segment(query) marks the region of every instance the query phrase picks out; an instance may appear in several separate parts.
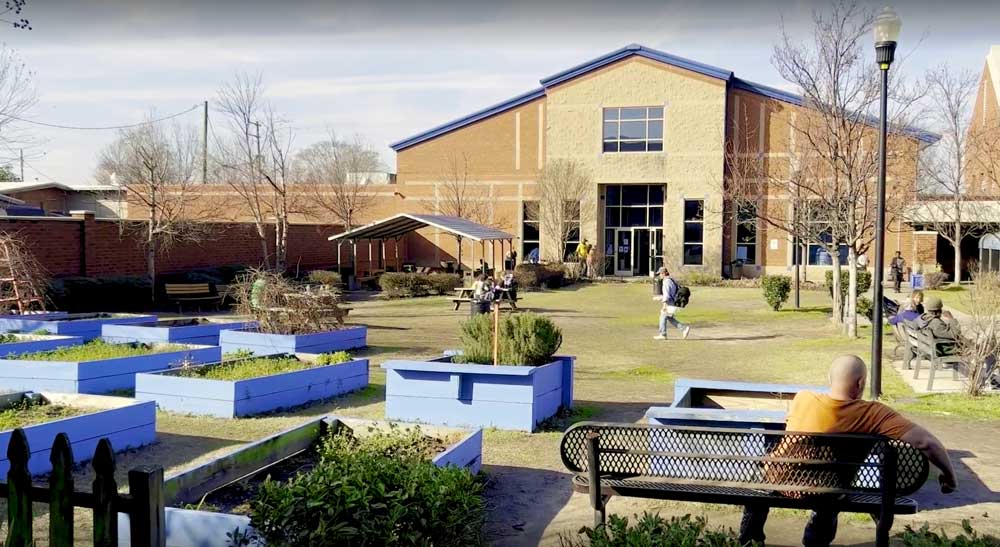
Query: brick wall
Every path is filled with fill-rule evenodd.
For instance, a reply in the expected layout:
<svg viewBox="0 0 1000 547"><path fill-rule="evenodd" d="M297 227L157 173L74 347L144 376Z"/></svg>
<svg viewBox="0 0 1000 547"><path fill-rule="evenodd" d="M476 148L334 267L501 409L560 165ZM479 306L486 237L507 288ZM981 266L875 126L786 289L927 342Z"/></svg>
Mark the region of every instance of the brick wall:
<svg viewBox="0 0 1000 547"><path fill-rule="evenodd" d="M0 231L20 234L41 264L55 277L80 275L102 277L145 274L146 270L144 253L138 243L142 239L127 233L121 234L119 223L114 220L96 219L91 215L81 215L72 218L0 217ZM199 244L179 244L157 259L158 273L174 273L198 268L237 264L257 267L262 261L262 249L253 223L212 223L215 229L211 238ZM336 245L326 238L341 230L333 225L290 225L288 240L287 264L290 271L336 267ZM359 246L358 256L359 268L368 268L367 244ZM345 244L341 250L341 263L345 268L351 264L350 246ZM384 255L387 263L391 265L395 257L392 241L386 241ZM406 260L406 243L400 245L400 260ZM273 249L273 235L268 235L269 254ZM377 249L372 259L378 261Z"/></svg>

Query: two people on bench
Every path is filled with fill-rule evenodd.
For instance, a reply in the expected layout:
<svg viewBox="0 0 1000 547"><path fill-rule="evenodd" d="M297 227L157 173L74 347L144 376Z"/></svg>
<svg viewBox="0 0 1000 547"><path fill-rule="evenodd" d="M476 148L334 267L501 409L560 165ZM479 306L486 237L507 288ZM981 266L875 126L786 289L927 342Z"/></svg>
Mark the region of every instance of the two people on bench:
<svg viewBox="0 0 1000 547"><path fill-rule="evenodd" d="M961 334L961 327L957 319L948 311L943 309L943 304L940 298L931 296L927 298L924 308L925 312L917 318L909 321L906 327L931 333L937 342L936 350L939 356L956 354Z"/></svg>
<svg viewBox="0 0 1000 547"><path fill-rule="evenodd" d="M849 433L882 435L908 443L925 454L929 461L940 470L939 483L942 492L949 493L958 488L954 471L944 446L934 435L880 402L862 400L868 372L865 364L858 356L846 355L833 360L829 374L830 386L829 395L806 391L798 393L792 401L786 420L786 430L792 432L815 433ZM838 511L831 509L827 511L814 511L807 523L803 537L803 546L827 546L833 541L837 530ZM770 509L765 506L746 506L740 528L740 543L765 542L764 526ZM776 450L782 450L789 447L780 447Z"/></svg>
<svg viewBox="0 0 1000 547"><path fill-rule="evenodd" d="M897 313L888 319L888 323L894 326L901 322L908 321L913 321L919 318L925 311L923 304L924 294L922 290L914 290L903 308L898 310Z"/></svg>

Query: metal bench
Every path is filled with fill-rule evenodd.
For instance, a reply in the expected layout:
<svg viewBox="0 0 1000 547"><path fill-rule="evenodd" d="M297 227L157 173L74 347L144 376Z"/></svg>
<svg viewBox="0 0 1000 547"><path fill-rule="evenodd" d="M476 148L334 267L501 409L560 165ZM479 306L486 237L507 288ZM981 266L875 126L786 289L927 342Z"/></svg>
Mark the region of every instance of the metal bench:
<svg viewBox="0 0 1000 547"><path fill-rule="evenodd" d="M177 284L169 283L165 285L165 294L168 300L178 303L178 312L182 311L183 304L188 303L196 303L200 312L202 303L214 303L217 308L223 298L212 287L210 283L195 283Z"/></svg>
<svg viewBox="0 0 1000 547"><path fill-rule="evenodd" d="M871 514L877 523L876 545L886 547L895 514L916 514L917 502L905 496L916 491L928 479L928 462L923 454L908 444L878 436L843 434L808 434L782 431L588 422L581 422L569 428L563 435L560 448L563 464L575 475L572 482L575 491L589 493L596 526L604 523L606 502L612 495L691 502L810 509L818 508Z"/></svg>
<svg viewBox="0 0 1000 547"><path fill-rule="evenodd" d="M960 367L965 367L961 355L940 355L937 349L940 343L956 343L952 339L936 339L930 331L905 326L905 330L908 346L905 356L905 365L908 369L912 367L914 371L913 379L919 379L919 375L922 361L926 360L929 364L929 371L927 387L928 392L932 390L936 371L943 368L947 365L951 365L953 379L957 381Z"/></svg>

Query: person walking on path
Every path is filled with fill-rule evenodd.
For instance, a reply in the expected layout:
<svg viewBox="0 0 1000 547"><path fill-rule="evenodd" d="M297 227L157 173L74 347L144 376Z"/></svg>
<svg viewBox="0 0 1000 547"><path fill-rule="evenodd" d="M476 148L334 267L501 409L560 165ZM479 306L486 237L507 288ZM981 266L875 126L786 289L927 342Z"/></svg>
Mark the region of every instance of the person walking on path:
<svg viewBox="0 0 1000 547"><path fill-rule="evenodd" d="M915 424L880 402L862 400L867 373L866 364L856 355L845 355L834 359L829 372L830 390L827 395L805 390L798 393L792 401L786 420L786 430L807 433L841 433L876 434L905 442L920 450L941 473L938 478L941 492L947 494L957 489L956 477L946 449L936 437L921 426ZM836 536L838 511L832 509L814 511L807 523L803 537L803 546L829 546ZM765 539L764 527L769 511L768 507L746 506L740 528L740 542L746 546L756 541L762 545Z"/></svg>
<svg viewBox="0 0 1000 547"><path fill-rule="evenodd" d="M684 339L688 338L691 327L679 321L674 316L678 307L674 305L678 290L678 284L670 277L670 273L666 267L661 267L657 273L657 279L662 285L662 291L659 299L661 303L661 307L659 319L659 334L653 338L659 340L667 340L667 323L680 330Z"/></svg>
<svg viewBox="0 0 1000 547"><path fill-rule="evenodd" d="M906 261L902 256L900 251L897 251L895 256L890 263L890 272L894 285L894 292L899 293L906 265Z"/></svg>
<svg viewBox="0 0 1000 547"><path fill-rule="evenodd" d="M595 248L592 244L588 251L587 260L587 264L588 276L593 278L598 276L597 267L597 262L598 262L596 253Z"/></svg>

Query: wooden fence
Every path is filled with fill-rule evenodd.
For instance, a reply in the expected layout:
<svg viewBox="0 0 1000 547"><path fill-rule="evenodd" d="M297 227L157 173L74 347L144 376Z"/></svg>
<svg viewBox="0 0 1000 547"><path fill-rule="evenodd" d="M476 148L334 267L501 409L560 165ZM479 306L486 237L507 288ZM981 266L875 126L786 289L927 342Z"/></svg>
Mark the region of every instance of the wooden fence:
<svg viewBox="0 0 1000 547"><path fill-rule="evenodd" d="M163 469L159 466L134 468L128 472L129 494L120 494L116 483L114 454L110 441L105 438L100 440L94 453L92 463L95 473L91 492L75 491L72 473L74 460L70 440L66 433L59 433L52 445L50 455L52 470L47 487L33 486L28 468L28 461L31 454L25 433L19 428L13 431L7 449L8 468L7 483L0 483L0 497L7 499L7 532L6 547L30 547L33 543L33 525L32 502L49 503L49 521L48 544L54 546L73 546L74 507L93 509L93 545L100 547L118 547L118 513L129 514L131 545L137 547L165 547L165 512L163 490Z"/></svg>

